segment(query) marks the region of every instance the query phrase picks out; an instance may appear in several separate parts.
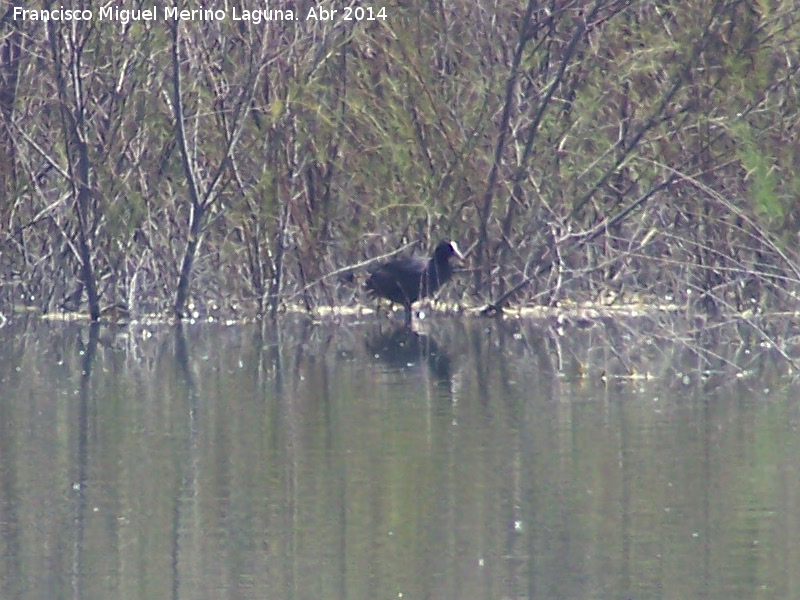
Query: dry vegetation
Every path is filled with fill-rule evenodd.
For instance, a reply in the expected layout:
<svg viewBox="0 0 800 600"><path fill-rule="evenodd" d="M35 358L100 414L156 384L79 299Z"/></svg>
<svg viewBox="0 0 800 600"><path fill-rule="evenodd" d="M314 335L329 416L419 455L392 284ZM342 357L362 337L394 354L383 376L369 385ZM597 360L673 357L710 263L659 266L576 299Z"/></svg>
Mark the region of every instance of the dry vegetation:
<svg viewBox="0 0 800 600"><path fill-rule="evenodd" d="M0 305L4 310L81 311L96 319L109 307L124 305L134 314L265 315L296 303L308 309L359 302L360 294L345 268L413 241L425 249L443 237L456 238L469 253L464 275L444 293L452 300L488 309L581 301L671 303L711 316L757 316L796 310L800 216L800 135L798 86L800 5L792 1L620 1L513 3L466 1L385 4L387 18L370 21L182 22L15 22L8 7L0 27ZM294 4L302 17L310 2Z"/></svg>

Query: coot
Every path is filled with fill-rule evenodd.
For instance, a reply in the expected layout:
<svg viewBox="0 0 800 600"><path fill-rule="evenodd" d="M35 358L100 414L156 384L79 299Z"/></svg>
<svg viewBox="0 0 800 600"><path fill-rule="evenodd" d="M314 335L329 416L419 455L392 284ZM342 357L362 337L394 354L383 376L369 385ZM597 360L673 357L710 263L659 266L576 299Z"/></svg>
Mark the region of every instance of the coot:
<svg viewBox="0 0 800 600"><path fill-rule="evenodd" d="M430 296L452 277L453 270L449 260L453 257L464 259L456 243L445 239L437 245L430 260L406 256L396 258L373 268L367 280L365 286L372 297L376 298L381 297L404 306L406 323L410 324L412 316L411 305L419 299Z"/></svg>

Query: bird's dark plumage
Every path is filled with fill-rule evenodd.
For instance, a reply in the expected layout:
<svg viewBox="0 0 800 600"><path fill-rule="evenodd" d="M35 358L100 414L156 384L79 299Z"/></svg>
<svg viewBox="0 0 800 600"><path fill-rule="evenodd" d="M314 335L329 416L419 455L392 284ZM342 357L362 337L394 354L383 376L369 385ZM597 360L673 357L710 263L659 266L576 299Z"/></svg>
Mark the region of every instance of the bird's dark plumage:
<svg viewBox="0 0 800 600"><path fill-rule="evenodd" d="M411 322L411 305L419 299L430 296L452 277L453 270L449 260L454 257L464 259L455 242L444 240L437 245L430 260L406 256L396 258L379 265L372 270L365 285L369 293L374 297L381 297L404 306L406 313L406 324Z"/></svg>

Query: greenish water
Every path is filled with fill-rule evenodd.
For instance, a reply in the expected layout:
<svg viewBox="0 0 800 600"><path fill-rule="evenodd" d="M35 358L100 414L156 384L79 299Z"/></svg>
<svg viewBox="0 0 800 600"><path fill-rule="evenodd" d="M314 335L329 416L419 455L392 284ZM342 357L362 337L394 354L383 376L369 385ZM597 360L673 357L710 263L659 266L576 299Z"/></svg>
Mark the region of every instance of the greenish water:
<svg viewBox="0 0 800 600"><path fill-rule="evenodd" d="M292 318L279 327L196 325L181 329L133 327L90 331L87 325L10 323L0 330L0 593L2 599L82 598L291 599L713 598L800 598L800 430L800 394L767 358L743 378L697 368L692 358L662 347L636 361L658 370L653 380L601 378L618 371L624 351L608 328L574 329L563 337L546 327L516 322L430 320L417 335L394 331L385 320L321 325Z"/></svg>

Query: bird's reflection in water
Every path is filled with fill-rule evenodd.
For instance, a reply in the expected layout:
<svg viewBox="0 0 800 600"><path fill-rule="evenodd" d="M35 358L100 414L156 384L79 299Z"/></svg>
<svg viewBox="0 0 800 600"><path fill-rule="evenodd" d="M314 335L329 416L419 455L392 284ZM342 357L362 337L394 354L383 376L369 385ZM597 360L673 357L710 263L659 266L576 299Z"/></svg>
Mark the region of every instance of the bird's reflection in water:
<svg viewBox="0 0 800 600"><path fill-rule="evenodd" d="M391 368L396 369L409 369L425 365L438 384L449 384L451 377L451 360L448 354L441 349L436 341L430 336L418 333L406 327L402 327L390 333L377 332L368 337L366 341L366 348L372 356Z"/></svg>

